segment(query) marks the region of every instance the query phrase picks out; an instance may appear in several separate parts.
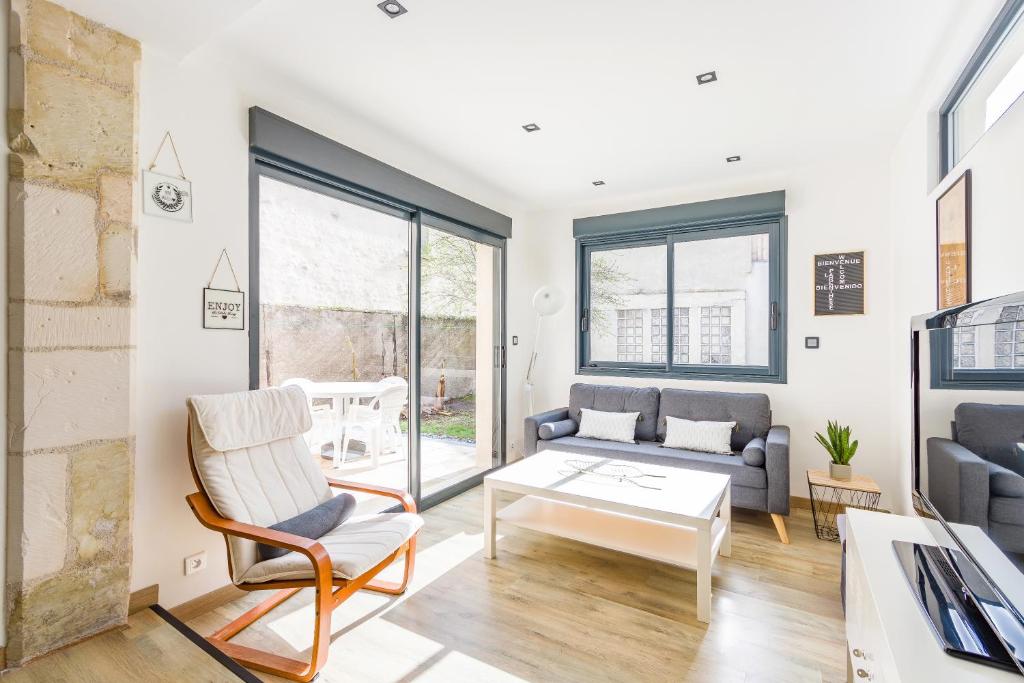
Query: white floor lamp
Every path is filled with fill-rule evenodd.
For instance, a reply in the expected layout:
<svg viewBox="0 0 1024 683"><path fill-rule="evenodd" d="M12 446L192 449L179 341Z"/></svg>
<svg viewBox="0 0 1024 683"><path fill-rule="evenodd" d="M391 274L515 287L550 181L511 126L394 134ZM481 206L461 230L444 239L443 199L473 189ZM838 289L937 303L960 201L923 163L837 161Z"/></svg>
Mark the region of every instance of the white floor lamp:
<svg viewBox="0 0 1024 683"><path fill-rule="evenodd" d="M551 316L559 312L564 304L564 299L560 290L553 287L543 286L534 293L532 305L537 317L534 346L526 375L524 390L529 415L535 414L532 377L538 360L543 318Z"/></svg>

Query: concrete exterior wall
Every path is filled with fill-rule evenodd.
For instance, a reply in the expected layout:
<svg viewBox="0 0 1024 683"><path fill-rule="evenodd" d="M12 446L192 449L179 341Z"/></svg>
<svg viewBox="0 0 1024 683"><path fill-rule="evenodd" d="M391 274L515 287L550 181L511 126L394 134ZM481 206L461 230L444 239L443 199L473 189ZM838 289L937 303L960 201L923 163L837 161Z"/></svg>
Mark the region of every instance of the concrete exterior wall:
<svg viewBox="0 0 1024 683"><path fill-rule="evenodd" d="M305 378L313 381L376 380L390 376L398 376L408 379L408 315L383 311L360 311L294 306L262 305L261 310L261 386L275 386L290 378ZM476 323L474 319L429 317L422 320L422 391L425 396L434 396L443 365L446 377L446 397L459 397L475 392L476 343Z"/></svg>
<svg viewBox="0 0 1024 683"><path fill-rule="evenodd" d="M8 136L10 145L8 275L8 391L9 420L6 609L8 620L7 661L15 664L126 621L130 579L134 440L131 408L135 343L133 325L136 220L135 201L138 42L42 0L13 0L10 23Z"/></svg>

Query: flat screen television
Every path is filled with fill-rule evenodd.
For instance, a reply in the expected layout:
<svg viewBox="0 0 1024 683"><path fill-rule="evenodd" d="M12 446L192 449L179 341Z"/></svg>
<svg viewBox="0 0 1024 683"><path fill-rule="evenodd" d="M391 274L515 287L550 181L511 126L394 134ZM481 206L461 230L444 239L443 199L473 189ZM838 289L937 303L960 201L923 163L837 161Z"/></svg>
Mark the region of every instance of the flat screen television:
<svg viewBox="0 0 1024 683"><path fill-rule="evenodd" d="M912 322L913 469L913 506L931 530L934 545L893 542L894 550L913 592L942 647L950 655L1024 674L1024 425L1024 292L915 317Z"/></svg>

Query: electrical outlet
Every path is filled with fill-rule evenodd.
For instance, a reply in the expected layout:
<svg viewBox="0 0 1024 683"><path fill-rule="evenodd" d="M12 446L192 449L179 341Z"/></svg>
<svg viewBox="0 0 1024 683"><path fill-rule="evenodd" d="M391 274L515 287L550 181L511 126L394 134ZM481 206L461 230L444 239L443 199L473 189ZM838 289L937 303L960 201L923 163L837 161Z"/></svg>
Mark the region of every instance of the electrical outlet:
<svg viewBox="0 0 1024 683"><path fill-rule="evenodd" d="M207 566L207 555L205 551L203 551L196 554L186 557L184 561L184 572L186 576L205 570Z"/></svg>

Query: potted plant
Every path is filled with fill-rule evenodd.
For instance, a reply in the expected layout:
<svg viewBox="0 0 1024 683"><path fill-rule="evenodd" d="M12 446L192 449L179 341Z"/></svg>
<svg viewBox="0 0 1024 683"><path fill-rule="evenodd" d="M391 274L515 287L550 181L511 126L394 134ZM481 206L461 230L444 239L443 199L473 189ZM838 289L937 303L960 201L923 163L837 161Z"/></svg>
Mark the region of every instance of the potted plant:
<svg viewBox="0 0 1024 683"><path fill-rule="evenodd" d="M852 468L850 463L856 452L859 444L857 440L850 442L851 430L849 426L840 427L837 421L829 421L827 427L827 438L820 433L815 434L817 441L824 447L831 457L829 468L829 476L833 479L841 481L849 481L852 477Z"/></svg>

